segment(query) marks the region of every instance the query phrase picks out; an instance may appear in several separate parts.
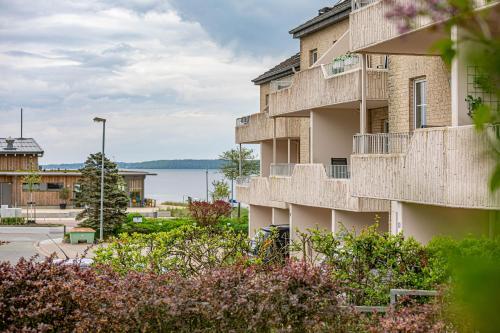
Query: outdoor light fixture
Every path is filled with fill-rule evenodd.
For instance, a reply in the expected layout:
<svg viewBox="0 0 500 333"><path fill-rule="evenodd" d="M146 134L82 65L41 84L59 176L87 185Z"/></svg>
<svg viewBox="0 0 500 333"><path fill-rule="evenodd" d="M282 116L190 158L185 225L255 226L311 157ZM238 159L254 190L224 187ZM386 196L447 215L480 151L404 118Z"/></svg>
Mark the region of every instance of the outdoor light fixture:
<svg viewBox="0 0 500 333"><path fill-rule="evenodd" d="M104 197L104 169L105 147L105 129L106 119L98 117L96 117L92 120L95 122L99 122L103 124L102 143L101 176L101 187L100 208L100 240L103 241L103 219Z"/></svg>

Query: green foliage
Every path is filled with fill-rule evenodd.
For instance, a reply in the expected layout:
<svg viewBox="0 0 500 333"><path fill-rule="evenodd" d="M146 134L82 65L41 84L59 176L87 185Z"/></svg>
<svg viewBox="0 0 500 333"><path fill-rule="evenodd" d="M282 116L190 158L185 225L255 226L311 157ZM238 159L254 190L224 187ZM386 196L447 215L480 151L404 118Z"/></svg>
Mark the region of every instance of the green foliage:
<svg viewBox="0 0 500 333"><path fill-rule="evenodd" d="M223 153L218 157L226 162L220 167L221 171L227 179L231 180L235 180L240 175L239 171L240 151L239 149L232 149ZM241 152L241 157L242 167L241 176L248 176L258 174L260 169L259 162L255 160L255 156L253 154L253 150L248 148L242 147Z"/></svg>
<svg viewBox="0 0 500 333"><path fill-rule="evenodd" d="M214 180L212 183L213 189L212 193L211 191L212 200L215 201L221 200L226 201L228 200L231 194L229 186L224 180Z"/></svg>
<svg viewBox="0 0 500 333"><path fill-rule="evenodd" d="M35 170L34 169L29 172L29 174L23 177L23 183L27 184L28 190L28 192L32 193L37 187L41 182L41 177L39 173Z"/></svg>
<svg viewBox="0 0 500 333"><path fill-rule="evenodd" d="M331 233L318 230L310 230L306 233L299 233L299 241L294 242L292 249L299 252L303 259L311 263L322 262L331 268L334 277L350 290L347 294L349 303L359 305L383 305L389 302L389 291L393 288L425 289L430 287L424 273L428 259L424 247L411 238L406 239L401 235L392 235L388 233L381 233L377 231L378 225L374 225L364 229L358 234L345 229L338 233L342 236L335 236Z"/></svg>
<svg viewBox="0 0 500 333"><path fill-rule="evenodd" d="M24 217L2 217L4 218L0 218L0 225L22 225L26 224L26 221Z"/></svg>
<svg viewBox="0 0 500 333"><path fill-rule="evenodd" d="M198 225L208 227L214 226L219 223L225 217L229 217L231 213L232 209L231 205L227 202L219 200L211 203L203 201L194 201L190 203L188 208L191 217L195 220Z"/></svg>
<svg viewBox="0 0 500 333"><path fill-rule="evenodd" d="M99 233L100 224L101 174L101 153L96 153L89 156L83 169L81 169L82 177L80 181L81 187L81 194L76 200L76 204L85 208L82 212L78 214L77 220L82 222L78 225L92 228ZM104 235L116 234L126 217L126 210L129 200L125 192L125 184L122 177L118 173L117 165L105 157L104 166Z"/></svg>
<svg viewBox="0 0 500 333"><path fill-rule="evenodd" d="M163 232L144 235L138 234L120 234L118 238L112 240L106 247L102 247L97 250L95 258L96 263L108 265L118 272L127 274L129 271L150 272L158 274L172 271L185 276L199 275L211 269L218 268L234 264L243 260L245 255L248 251L248 243L246 235L239 233L227 228L221 229L216 229L185 225L167 232Z"/></svg>
<svg viewBox="0 0 500 333"><path fill-rule="evenodd" d="M71 195L71 192L69 188L67 187L63 187L59 193L59 199L64 200L62 201L66 202L70 199Z"/></svg>

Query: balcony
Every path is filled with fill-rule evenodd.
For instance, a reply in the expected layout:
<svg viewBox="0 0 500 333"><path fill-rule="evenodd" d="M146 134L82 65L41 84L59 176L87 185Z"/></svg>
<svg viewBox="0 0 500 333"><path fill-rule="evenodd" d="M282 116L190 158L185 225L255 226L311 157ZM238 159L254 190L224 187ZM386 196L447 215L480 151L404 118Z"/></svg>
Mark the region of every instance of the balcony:
<svg viewBox="0 0 500 333"><path fill-rule="evenodd" d="M271 164L270 169L270 176L277 177L291 177L295 166L297 164L287 163L277 163L275 164Z"/></svg>
<svg viewBox="0 0 500 333"><path fill-rule="evenodd" d="M283 202L301 205L308 206L364 212L375 212L388 211L390 204L386 201L351 197L351 183L347 176L347 166L337 169L339 173L334 175L339 177L338 179L330 178L322 164L298 164L294 166L292 174L287 177L269 177L270 193L270 199L275 202ZM342 168L345 173L343 176L341 173Z"/></svg>
<svg viewBox="0 0 500 333"><path fill-rule="evenodd" d="M360 197L383 199L451 207L482 209L500 209L500 191L494 195L489 192L488 184L495 162L487 152L488 145L486 133L477 133L473 126L462 126L458 127L449 127L418 129L412 134L388 134L358 136L354 137L354 153L351 157L351 167L352 195ZM494 128L490 127L489 134L493 134Z"/></svg>
<svg viewBox="0 0 500 333"><path fill-rule="evenodd" d="M268 117L267 113L258 113L236 119L236 124L235 133L236 143L256 143L261 141L273 139L273 134L274 130L273 119ZM287 138L296 138L300 137L301 118L276 118L276 139Z"/></svg>
<svg viewBox="0 0 500 333"><path fill-rule="evenodd" d="M263 177L251 177L244 180L240 178L240 182L236 184L236 200L247 204L279 208L283 209L287 209L287 204L284 202L275 201L271 200L269 185L269 178Z"/></svg>
<svg viewBox="0 0 500 333"><path fill-rule="evenodd" d="M443 22L434 22L428 17L419 16L414 20L412 29L404 32L399 31L397 22L386 18L386 14L392 9L393 5L390 1L381 0L377 1L363 0L353 0L353 10L350 15L349 23L351 52L381 53L386 54L432 55L436 54L437 50L432 50L432 46L439 40L446 36L446 32L439 23ZM410 0L397 0L392 2L396 4L418 6L420 1ZM485 7L487 1L485 0L475 0L477 8Z"/></svg>
<svg viewBox="0 0 500 333"><path fill-rule="evenodd" d="M361 69L357 56L345 60L322 65L296 73L290 86L270 94L269 115L274 117L282 115L295 116L308 116L307 111L317 108L329 107L336 108L359 108L359 102L361 98ZM368 108L381 107L387 105L387 69L383 68L371 68L367 70L367 102Z"/></svg>

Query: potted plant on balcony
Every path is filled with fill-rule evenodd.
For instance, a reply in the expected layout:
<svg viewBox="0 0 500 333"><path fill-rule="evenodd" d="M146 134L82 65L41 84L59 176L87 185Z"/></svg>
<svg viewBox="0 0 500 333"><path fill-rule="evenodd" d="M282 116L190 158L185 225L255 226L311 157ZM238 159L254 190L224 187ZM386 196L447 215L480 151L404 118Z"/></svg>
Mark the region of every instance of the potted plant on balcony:
<svg viewBox="0 0 500 333"><path fill-rule="evenodd" d="M63 187L59 193L59 199L63 201L60 204L60 209L66 209L67 205L67 201L70 199L70 195L71 193L68 187Z"/></svg>

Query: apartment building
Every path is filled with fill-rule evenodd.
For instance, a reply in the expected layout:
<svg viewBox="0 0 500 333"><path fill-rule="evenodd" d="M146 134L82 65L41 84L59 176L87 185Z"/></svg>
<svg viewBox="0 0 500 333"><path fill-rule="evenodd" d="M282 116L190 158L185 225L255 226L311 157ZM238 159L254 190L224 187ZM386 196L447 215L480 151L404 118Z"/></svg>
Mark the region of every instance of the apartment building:
<svg viewBox="0 0 500 333"><path fill-rule="evenodd" d="M472 126L465 98L471 94L481 94L474 86L474 68L468 68L463 58L458 58L450 70L429 47L444 33L438 23L421 20L416 28L401 36L394 24L384 17L389 8L387 1L356 1L342 1L334 6L321 9L316 17L291 30L290 34L300 41L300 53L272 69L253 81L261 88L261 113L238 120L236 131L236 142L244 144L261 144L261 176L240 180L237 186L237 198L250 206L250 234L261 226L273 224L290 224L292 230L315 227L336 233L342 226L357 230L377 221L380 230L402 233L425 243L435 235L492 234L499 219L500 193L490 194L486 183L495 162L486 154L487 146L484 134L478 134ZM291 121L297 121L297 127L291 130Z"/></svg>

